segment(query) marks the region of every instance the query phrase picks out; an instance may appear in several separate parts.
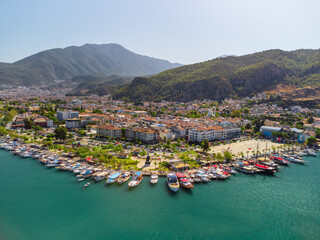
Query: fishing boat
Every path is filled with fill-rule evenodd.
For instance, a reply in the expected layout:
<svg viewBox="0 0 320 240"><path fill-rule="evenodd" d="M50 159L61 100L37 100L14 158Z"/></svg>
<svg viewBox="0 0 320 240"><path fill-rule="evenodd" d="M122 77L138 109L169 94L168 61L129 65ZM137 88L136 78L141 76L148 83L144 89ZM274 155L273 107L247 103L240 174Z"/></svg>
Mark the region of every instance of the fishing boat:
<svg viewBox="0 0 320 240"><path fill-rule="evenodd" d="M168 186L170 189L171 190L175 192L177 192L179 190L180 186L179 182L176 175L173 173L169 173L167 176L167 182Z"/></svg>
<svg viewBox="0 0 320 240"><path fill-rule="evenodd" d="M255 166L255 167L261 171L259 172L265 174L269 174L271 175L275 173L277 171L274 168L263 164L256 163Z"/></svg>
<svg viewBox="0 0 320 240"><path fill-rule="evenodd" d="M130 172L126 172L120 176L117 181L120 185L121 184L129 180L130 176Z"/></svg>
<svg viewBox="0 0 320 240"><path fill-rule="evenodd" d="M120 177L121 173L119 172L114 172L116 173L111 174L106 181L107 184L111 184L115 182Z"/></svg>
<svg viewBox="0 0 320 240"><path fill-rule="evenodd" d="M206 183L210 181L210 179L208 175L202 172L199 172L195 174L195 175L202 180L200 181Z"/></svg>
<svg viewBox="0 0 320 240"><path fill-rule="evenodd" d="M94 172L93 170L87 169L86 170L81 173L81 174L83 178L87 178L91 177Z"/></svg>
<svg viewBox="0 0 320 240"><path fill-rule="evenodd" d="M104 180L106 178L106 174L103 172L99 172L94 176L94 180L97 182Z"/></svg>
<svg viewBox="0 0 320 240"><path fill-rule="evenodd" d="M152 172L150 179L150 183L155 184L158 182L158 174L156 172Z"/></svg>
<svg viewBox="0 0 320 240"><path fill-rule="evenodd" d="M211 176L210 174L211 178L211 179L215 180L216 179L220 180L224 180L228 178L229 178L229 176L225 174L221 171L221 170L214 168L210 170Z"/></svg>
<svg viewBox="0 0 320 240"><path fill-rule="evenodd" d="M131 180L128 184L129 187L134 187L138 185L139 185L143 178L143 176L142 172L136 172L133 176L132 182Z"/></svg>
<svg viewBox="0 0 320 240"><path fill-rule="evenodd" d="M84 187L85 188L89 186L90 184L90 182L89 182L85 184Z"/></svg>
<svg viewBox="0 0 320 240"><path fill-rule="evenodd" d="M252 166L248 165L250 166L248 166L241 162L237 162L236 166L235 164L235 169L240 172L242 172L248 174L252 174L256 173L256 169Z"/></svg>
<svg viewBox="0 0 320 240"><path fill-rule="evenodd" d="M178 179L180 184L182 187L190 189L194 187L192 183L190 183L190 182L185 175L186 174L181 173L177 173L176 175Z"/></svg>

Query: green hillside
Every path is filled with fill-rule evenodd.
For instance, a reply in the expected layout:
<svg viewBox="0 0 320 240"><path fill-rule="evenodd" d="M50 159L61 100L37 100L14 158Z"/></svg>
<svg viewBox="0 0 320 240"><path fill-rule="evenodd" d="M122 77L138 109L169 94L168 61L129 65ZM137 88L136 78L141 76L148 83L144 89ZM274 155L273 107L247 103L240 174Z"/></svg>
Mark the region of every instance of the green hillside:
<svg viewBox="0 0 320 240"><path fill-rule="evenodd" d="M77 86L71 91L67 93L67 96L82 96L89 95L93 94L101 96L110 94L115 91L117 87L126 84L130 83L132 81L133 77L123 77L115 75L114 75L107 77L101 77L90 75L80 75L82 76L77 76L71 79L71 84L73 84Z"/></svg>
<svg viewBox="0 0 320 240"><path fill-rule="evenodd" d="M156 101L167 100L188 101L196 99L208 99L219 100L233 96L246 96L264 91L273 89L279 84L291 84L298 87L309 86L320 86L320 50L298 50L289 52L280 50L270 50L243 56L219 58L204 62L185 66L165 71L151 77L137 77L128 85L118 90L114 93L114 97L119 99L123 98L133 100L151 100Z"/></svg>
<svg viewBox="0 0 320 240"><path fill-rule="evenodd" d="M117 44L105 44L101 45L87 44L80 47L73 46L62 49L53 49L44 51L23 59L12 64L0 63L0 84L6 84L30 86L37 85L44 85L51 83L55 80L63 80L70 79L75 76L82 75L89 75L108 76L112 75L127 76L143 76L155 74L168 69L180 66L180 64L174 64L167 61L140 55L132 52Z"/></svg>

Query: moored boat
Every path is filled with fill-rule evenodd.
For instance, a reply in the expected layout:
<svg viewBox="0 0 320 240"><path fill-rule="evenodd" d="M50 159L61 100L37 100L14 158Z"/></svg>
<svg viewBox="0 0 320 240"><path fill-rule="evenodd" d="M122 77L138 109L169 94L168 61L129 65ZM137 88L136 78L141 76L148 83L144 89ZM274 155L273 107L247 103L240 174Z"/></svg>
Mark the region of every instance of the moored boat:
<svg viewBox="0 0 320 240"><path fill-rule="evenodd" d="M158 174L156 172L152 172L151 176L150 177L150 183L154 184L158 182Z"/></svg>
<svg viewBox="0 0 320 240"><path fill-rule="evenodd" d="M143 178L143 176L142 172L136 172L133 176L132 182L131 180L128 184L128 187L134 187L138 185L139 185Z"/></svg>
<svg viewBox="0 0 320 240"><path fill-rule="evenodd" d="M248 174L252 174L256 173L256 169L252 166L248 166L244 164L241 162L237 162L236 166L235 164L235 169L238 171Z"/></svg>
<svg viewBox="0 0 320 240"><path fill-rule="evenodd" d="M120 176L117 181L120 185L121 184L129 180L130 176L130 172L126 172Z"/></svg>
<svg viewBox="0 0 320 240"><path fill-rule="evenodd" d="M169 189L175 192L177 192L179 190L180 186L177 176L173 173L169 173L167 176L167 182Z"/></svg>
<svg viewBox="0 0 320 240"><path fill-rule="evenodd" d="M187 178L183 173L177 173L176 175L178 179L180 184L182 187L190 189L194 187L193 185Z"/></svg>
<svg viewBox="0 0 320 240"><path fill-rule="evenodd" d="M120 172L116 172L116 173L111 174L106 181L107 184L111 184L115 182L120 177L121 173Z"/></svg>
<svg viewBox="0 0 320 240"><path fill-rule="evenodd" d="M274 157L270 157L270 159L277 163L281 165L288 166L289 162L286 160L282 158L277 156L272 156Z"/></svg>
<svg viewBox="0 0 320 240"><path fill-rule="evenodd" d="M255 166L256 168L260 170L260 173L267 174L273 174L277 171L274 168L263 164L256 163Z"/></svg>

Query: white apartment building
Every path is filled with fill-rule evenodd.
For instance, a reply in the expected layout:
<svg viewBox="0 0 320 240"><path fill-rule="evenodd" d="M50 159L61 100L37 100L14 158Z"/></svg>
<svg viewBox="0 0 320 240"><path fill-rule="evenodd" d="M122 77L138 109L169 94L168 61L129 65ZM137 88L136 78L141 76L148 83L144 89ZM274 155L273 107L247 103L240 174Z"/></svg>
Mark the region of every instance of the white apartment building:
<svg viewBox="0 0 320 240"><path fill-rule="evenodd" d="M68 111L57 111L57 119L60 121L68 119L79 118L79 112L75 111L70 111L70 110Z"/></svg>

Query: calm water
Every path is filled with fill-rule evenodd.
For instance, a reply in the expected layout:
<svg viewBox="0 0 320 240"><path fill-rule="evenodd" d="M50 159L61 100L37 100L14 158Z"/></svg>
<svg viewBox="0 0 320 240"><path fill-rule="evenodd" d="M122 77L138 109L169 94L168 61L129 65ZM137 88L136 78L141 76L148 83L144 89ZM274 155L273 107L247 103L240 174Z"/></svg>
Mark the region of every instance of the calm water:
<svg viewBox="0 0 320 240"><path fill-rule="evenodd" d="M320 239L320 159L312 157L305 158L310 162L303 166L293 164L289 167L285 168L274 177L262 176L247 176L240 173L225 182L219 181L198 185L191 191L186 191L182 189L176 194L169 192L165 183L165 179L160 179L157 185L151 186L146 178L135 190L128 190L127 184L106 186L103 182L93 184L85 190L81 189L85 182L78 183L74 174L46 168L33 159L23 159L0 149L0 240L17 239L21 240L28 239L143 239L300 239Z"/></svg>

